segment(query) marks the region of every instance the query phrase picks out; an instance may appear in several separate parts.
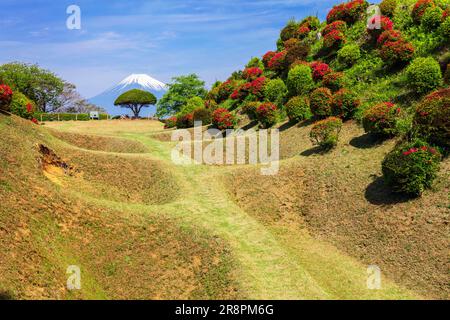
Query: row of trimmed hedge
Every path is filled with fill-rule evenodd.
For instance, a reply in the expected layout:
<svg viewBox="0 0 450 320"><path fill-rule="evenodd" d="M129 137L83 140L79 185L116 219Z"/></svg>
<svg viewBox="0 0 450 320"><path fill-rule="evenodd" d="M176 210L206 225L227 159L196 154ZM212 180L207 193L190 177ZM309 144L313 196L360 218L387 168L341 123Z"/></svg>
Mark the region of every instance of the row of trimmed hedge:
<svg viewBox="0 0 450 320"><path fill-rule="evenodd" d="M86 113L81 114L63 113L39 113L34 116L40 121L89 121L90 119L90 114L84 114ZM99 114L100 121L101 120L107 120L109 119L109 115L107 114Z"/></svg>

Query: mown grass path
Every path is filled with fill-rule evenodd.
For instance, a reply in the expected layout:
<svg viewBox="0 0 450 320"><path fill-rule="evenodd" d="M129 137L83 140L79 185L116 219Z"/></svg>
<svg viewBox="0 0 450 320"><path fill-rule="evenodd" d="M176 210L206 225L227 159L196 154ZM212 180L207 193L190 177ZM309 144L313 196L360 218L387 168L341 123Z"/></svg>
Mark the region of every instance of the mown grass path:
<svg viewBox="0 0 450 320"><path fill-rule="evenodd" d="M101 204L144 215L147 210L179 219L191 227L202 227L227 242L238 265L235 273L245 298L256 299L399 299L418 298L417 296L397 286L383 276L382 290L367 290L367 267L328 244L312 238L307 231L281 226L272 227L265 225L247 213L234 202L228 194L221 178L228 173L229 167L211 167L198 165L178 166L171 161L172 143L162 142L152 138L150 133L122 132L109 134L117 137L131 139L145 144L151 151L147 154L123 154L124 157L146 157L163 161L180 185L182 191L177 201L167 204L150 206L119 203L98 199ZM59 129L70 131L73 127L67 124Z"/></svg>

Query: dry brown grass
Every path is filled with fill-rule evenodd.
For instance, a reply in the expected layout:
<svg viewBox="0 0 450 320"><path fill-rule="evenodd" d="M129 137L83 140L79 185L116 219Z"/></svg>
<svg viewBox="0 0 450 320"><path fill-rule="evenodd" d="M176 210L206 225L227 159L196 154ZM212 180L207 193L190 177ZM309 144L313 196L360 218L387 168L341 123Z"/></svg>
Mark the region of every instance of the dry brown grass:
<svg viewBox="0 0 450 320"><path fill-rule="evenodd" d="M192 229L175 219L164 217L156 207L142 206L133 210L119 206L101 204L106 198L95 200L77 194L75 184L80 177L69 177L64 170L56 171L48 170L54 178L63 182L61 186L43 175L48 166L43 166L39 144L44 144L52 150L61 163L71 164L87 180L86 184L109 182L107 189L115 189L121 196L125 196L124 190L141 192L137 200L145 202L170 201L164 194L162 199L154 198L150 195L161 182L176 191L176 185L157 162L145 162L142 170L137 164L138 160L131 156L105 158L103 153L83 151L58 142L48 134L47 130L15 117L0 116L0 240L0 298L27 299L187 299L218 299L237 298L239 294L232 272L232 260L226 244L199 228ZM82 291L68 292L65 287L67 278L66 269L70 265L79 265L82 271ZM127 177L135 179L136 188L120 182L122 169L133 171ZM118 171L108 176L107 169ZM96 173L93 164L104 174ZM72 184L66 185L68 178ZM105 196L99 193L92 196Z"/></svg>
<svg viewBox="0 0 450 320"><path fill-rule="evenodd" d="M136 141L116 138L97 136L99 135L87 135L71 133L67 133L55 130L51 130L51 134L57 138L77 147L84 149L99 151L118 153L144 153L148 151L146 147L142 144Z"/></svg>

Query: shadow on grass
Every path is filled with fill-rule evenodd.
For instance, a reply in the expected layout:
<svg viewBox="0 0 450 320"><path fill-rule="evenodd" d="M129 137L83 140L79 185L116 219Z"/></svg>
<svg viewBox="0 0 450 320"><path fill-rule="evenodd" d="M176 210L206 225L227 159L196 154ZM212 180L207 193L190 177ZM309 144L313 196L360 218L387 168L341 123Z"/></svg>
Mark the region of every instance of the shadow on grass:
<svg viewBox="0 0 450 320"><path fill-rule="evenodd" d="M351 146L361 149L366 149L381 145L381 144L387 140L388 140L388 138L379 136L380 135L376 135L369 133L364 134L364 135L357 137L354 138L349 142Z"/></svg>
<svg viewBox="0 0 450 320"><path fill-rule="evenodd" d="M253 119L250 123L241 128L241 129L247 131L245 130L249 130L253 128L258 125L258 121L254 120Z"/></svg>
<svg viewBox="0 0 450 320"><path fill-rule="evenodd" d="M322 155L327 153L331 150L327 149L322 148L324 147L317 146L310 149L303 151L300 155L308 157L314 155Z"/></svg>
<svg viewBox="0 0 450 320"><path fill-rule="evenodd" d="M296 125L296 123L292 121L289 121L285 123L278 128L279 132L282 132L287 130L291 128Z"/></svg>
<svg viewBox="0 0 450 320"><path fill-rule="evenodd" d="M367 186L365 193L365 197L371 204L378 205L390 205L402 203L407 202L414 199L413 197L397 193L392 192L392 190L384 183L384 179L382 177L378 177L371 183Z"/></svg>
<svg viewBox="0 0 450 320"><path fill-rule="evenodd" d="M14 299L13 295L8 292L4 291L1 291L0 289L0 301L13 300L14 300Z"/></svg>

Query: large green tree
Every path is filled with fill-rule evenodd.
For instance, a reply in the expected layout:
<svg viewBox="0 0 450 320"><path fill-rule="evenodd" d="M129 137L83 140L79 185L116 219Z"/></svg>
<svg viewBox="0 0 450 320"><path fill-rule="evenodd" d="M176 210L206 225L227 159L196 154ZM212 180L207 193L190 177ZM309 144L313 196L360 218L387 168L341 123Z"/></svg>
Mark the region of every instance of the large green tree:
<svg viewBox="0 0 450 320"><path fill-rule="evenodd" d="M189 99L193 97L197 97L204 98L208 92L205 88L205 82L199 79L199 77L195 74L190 74L190 75L175 77L172 79L172 83L168 84L169 88L166 94L162 97L158 103L157 108L157 116L162 117L175 114L181 111L182 107L186 104Z"/></svg>
<svg viewBox="0 0 450 320"><path fill-rule="evenodd" d="M133 89L124 93L117 98L114 105L122 107L131 109L137 119L142 108L147 107L151 105L155 105L157 101L156 97L152 93L145 91L137 89Z"/></svg>
<svg viewBox="0 0 450 320"><path fill-rule="evenodd" d="M65 82L53 73L47 70L41 68L37 65L33 65L22 63L15 62L6 64L0 66L0 79L14 89L19 91L35 102L39 110L43 112L50 112L55 110L61 106L60 96L63 92Z"/></svg>

